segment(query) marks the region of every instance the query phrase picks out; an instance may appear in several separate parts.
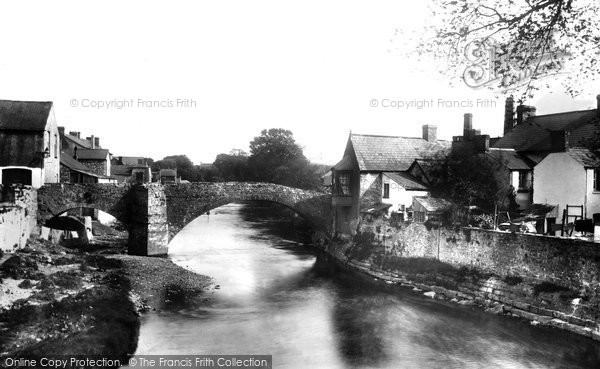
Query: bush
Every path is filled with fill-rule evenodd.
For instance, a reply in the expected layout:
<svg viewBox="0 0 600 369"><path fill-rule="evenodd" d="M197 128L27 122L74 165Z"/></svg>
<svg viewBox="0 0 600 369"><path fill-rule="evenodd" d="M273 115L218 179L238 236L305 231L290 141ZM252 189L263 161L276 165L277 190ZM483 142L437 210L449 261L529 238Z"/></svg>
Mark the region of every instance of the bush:
<svg viewBox="0 0 600 369"><path fill-rule="evenodd" d="M494 227L494 223L493 218L491 215L485 214L482 214L478 215L474 215L472 218L472 222L473 226L484 229L493 229Z"/></svg>

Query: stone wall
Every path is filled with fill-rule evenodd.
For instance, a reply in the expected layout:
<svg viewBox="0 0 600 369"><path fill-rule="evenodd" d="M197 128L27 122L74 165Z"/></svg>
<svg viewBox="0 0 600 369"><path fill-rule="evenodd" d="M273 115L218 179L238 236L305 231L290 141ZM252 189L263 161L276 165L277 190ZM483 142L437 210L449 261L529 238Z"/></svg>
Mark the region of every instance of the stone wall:
<svg viewBox="0 0 600 369"><path fill-rule="evenodd" d="M37 191L29 186L14 185L9 188L3 190L3 198L0 204L0 249L3 251L13 251L24 246L31 235L36 233L37 209Z"/></svg>
<svg viewBox="0 0 600 369"><path fill-rule="evenodd" d="M579 240L528 234L517 234L470 228L451 229L439 228L428 228L422 224L404 224L394 227L384 220L365 222L361 225L362 234L350 242L338 242L328 247L328 252L353 267L378 277L399 282L411 281L421 288L426 288L450 299L475 302L483 306L572 331L596 339L600 339L600 244Z"/></svg>
<svg viewBox="0 0 600 369"><path fill-rule="evenodd" d="M107 160L101 160L103 161L95 160L85 160L79 159L79 161L83 164L88 168L89 168L90 172L100 175L104 175L106 176L110 175L109 171L107 167Z"/></svg>

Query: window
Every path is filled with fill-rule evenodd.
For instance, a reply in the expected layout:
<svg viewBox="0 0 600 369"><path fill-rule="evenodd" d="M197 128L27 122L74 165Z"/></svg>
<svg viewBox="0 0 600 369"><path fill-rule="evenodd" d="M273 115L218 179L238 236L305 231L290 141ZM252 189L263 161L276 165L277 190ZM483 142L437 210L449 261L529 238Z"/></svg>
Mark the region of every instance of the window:
<svg viewBox="0 0 600 369"><path fill-rule="evenodd" d="M388 183L384 183L383 192L383 198L388 199L390 195L390 184Z"/></svg>
<svg viewBox="0 0 600 369"><path fill-rule="evenodd" d="M57 158L58 158L58 136L56 135L53 137L55 138L54 145L54 157Z"/></svg>
<svg viewBox="0 0 600 369"><path fill-rule="evenodd" d="M529 190L531 187L531 172L529 171L519 171L519 178L518 189L521 190Z"/></svg>
<svg viewBox="0 0 600 369"><path fill-rule="evenodd" d="M593 176L594 182L594 191L600 191L600 169L594 169L594 178Z"/></svg>
<svg viewBox="0 0 600 369"><path fill-rule="evenodd" d="M341 172L337 173L336 172L335 195L342 196L351 196L351 172Z"/></svg>
<svg viewBox="0 0 600 369"><path fill-rule="evenodd" d="M425 220L425 212L417 211L415 211L414 214L414 221L417 222L424 222Z"/></svg>

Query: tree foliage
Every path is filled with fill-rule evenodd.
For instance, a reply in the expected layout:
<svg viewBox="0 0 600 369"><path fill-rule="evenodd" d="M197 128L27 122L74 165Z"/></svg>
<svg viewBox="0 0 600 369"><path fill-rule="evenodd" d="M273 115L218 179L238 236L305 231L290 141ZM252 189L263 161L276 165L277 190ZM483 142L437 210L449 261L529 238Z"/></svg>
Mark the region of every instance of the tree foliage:
<svg viewBox="0 0 600 369"><path fill-rule="evenodd" d="M600 3L595 0L444 0L436 2L429 31L421 34L416 51L418 55L429 55L441 61L445 71L469 84L492 86L504 92L521 93L521 101L532 96L534 91L545 85L542 77L564 72L565 61L568 72L563 79L565 90L573 96L581 92L581 81L597 77L600 52Z"/></svg>
<svg viewBox="0 0 600 369"><path fill-rule="evenodd" d="M194 165L186 155L172 155L155 162L152 167L153 170L168 168L178 170L178 174L183 179L194 182L199 181L247 181L270 182L300 188L317 190L322 188L320 176L329 170L329 166L310 163L304 155L302 149L295 140L291 131L283 129L271 129L263 131L250 142L251 155L241 150L233 150L228 154L219 154L212 165Z"/></svg>
<svg viewBox="0 0 600 369"><path fill-rule="evenodd" d="M501 209L509 207L512 190L509 183L509 172L498 162L483 153L476 153L468 148L461 150L453 150L448 156L436 158L432 162L430 173L432 177L436 179L432 191L435 195L445 198L451 199L454 203L465 206L475 205L485 210L493 211L495 206Z"/></svg>

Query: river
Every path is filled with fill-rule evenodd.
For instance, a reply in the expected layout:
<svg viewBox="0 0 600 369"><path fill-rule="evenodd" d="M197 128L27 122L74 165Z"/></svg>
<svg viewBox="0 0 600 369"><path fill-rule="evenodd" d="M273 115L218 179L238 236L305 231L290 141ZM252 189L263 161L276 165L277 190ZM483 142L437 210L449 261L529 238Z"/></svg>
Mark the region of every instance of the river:
<svg viewBox="0 0 600 369"><path fill-rule="evenodd" d="M290 229L290 217L263 203L225 205L197 219L180 232L170 245L170 258L176 263L199 273L212 276L221 287L213 293L185 303L173 303L163 310L144 315L136 355L150 354L225 355L238 354L273 355L273 368L592 368L600 368L600 344L557 329L532 326L523 320L491 315L474 308L438 301L401 287L391 286L353 272L341 271L316 252L311 246L299 242Z"/></svg>

